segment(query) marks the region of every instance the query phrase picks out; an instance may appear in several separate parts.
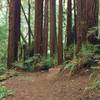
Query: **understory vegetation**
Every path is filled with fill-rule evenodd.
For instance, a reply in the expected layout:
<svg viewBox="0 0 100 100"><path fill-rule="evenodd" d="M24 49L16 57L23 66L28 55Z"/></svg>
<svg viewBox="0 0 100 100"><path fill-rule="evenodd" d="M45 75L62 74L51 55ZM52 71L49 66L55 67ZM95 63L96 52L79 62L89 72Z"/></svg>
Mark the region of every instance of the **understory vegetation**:
<svg viewBox="0 0 100 100"><path fill-rule="evenodd" d="M13 95L13 91L8 89L4 86L0 86L0 100L4 100L5 97L11 95Z"/></svg>

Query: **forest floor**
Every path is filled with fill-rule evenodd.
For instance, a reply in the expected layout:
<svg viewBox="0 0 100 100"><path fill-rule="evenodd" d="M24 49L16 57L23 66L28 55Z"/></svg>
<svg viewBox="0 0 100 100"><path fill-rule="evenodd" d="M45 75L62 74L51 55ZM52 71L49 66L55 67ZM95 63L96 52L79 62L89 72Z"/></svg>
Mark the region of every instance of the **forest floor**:
<svg viewBox="0 0 100 100"><path fill-rule="evenodd" d="M8 80L4 82L4 85L11 89L15 91L14 95L13 96L9 96L5 99L8 100L100 100L100 94L98 94L94 92L90 93L90 95L87 91L86 93L84 92L89 80L90 75L88 74L75 76L71 78L70 78L68 73L67 72L61 73L59 73L59 69L54 69L47 72L42 72L32 73L24 72L20 74L16 77L13 77Z"/></svg>

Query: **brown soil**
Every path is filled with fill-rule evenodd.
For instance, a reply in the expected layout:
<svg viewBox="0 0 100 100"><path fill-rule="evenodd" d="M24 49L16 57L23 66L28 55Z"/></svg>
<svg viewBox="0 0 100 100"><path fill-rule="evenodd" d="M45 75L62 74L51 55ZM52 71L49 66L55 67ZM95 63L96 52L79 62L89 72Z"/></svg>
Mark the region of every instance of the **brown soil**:
<svg viewBox="0 0 100 100"><path fill-rule="evenodd" d="M30 73L24 73L24 72L20 75L16 77L14 77L6 81L5 84L7 87L15 91L15 92L14 96L10 96L5 99L7 100L100 100L100 96L98 97L93 94L92 95L84 95L84 90L87 85L89 77L89 75L78 76L73 78L69 78L69 74L67 72L62 74L57 70L51 70L50 72L46 72Z"/></svg>

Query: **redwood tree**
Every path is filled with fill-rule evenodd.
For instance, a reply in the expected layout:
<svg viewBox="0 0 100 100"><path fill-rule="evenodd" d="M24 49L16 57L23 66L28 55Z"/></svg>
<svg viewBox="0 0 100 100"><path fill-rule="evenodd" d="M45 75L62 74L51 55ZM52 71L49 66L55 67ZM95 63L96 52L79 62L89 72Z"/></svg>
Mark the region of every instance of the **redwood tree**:
<svg viewBox="0 0 100 100"><path fill-rule="evenodd" d="M87 37L86 38L87 28L86 14L86 1L88 0L77 0L77 12L76 21L76 25L77 39L77 47L76 52L77 54L80 50L82 43L84 43L85 45Z"/></svg>
<svg viewBox="0 0 100 100"><path fill-rule="evenodd" d="M86 14L88 26L89 27L97 26L98 24L98 18L99 4L99 0L86 0Z"/></svg>
<svg viewBox="0 0 100 100"><path fill-rule="evenodd" d="M54 57L55 52L56 54L57 44L57 40L56 27L56 0L50 0L50 53L51 57Z"/></svg>
<svg viewBox="0 0 100 100"><path fill-rule="evenodd" d="M35 0L35 53L37 53L42 54L43 52L42 44L43 42L42 38L43 24L43 0Z"/></svg>
<svg viewBox="0 0 100 100"><path fill-rule="evenodd" d="M88 28L91 28L95 26L98 26L98 12L99 8L98 7L99 1L97 0L77 0L77 22L76 20L77 28L77 50L75 51L79 52L79 48L81 47L82 43L86 43L87 39Z"/></svg>
<svg viewBox="0 0 100 100"><path fill-rule="evenodd" d="M59 15L58 20L59 18L58 29L58 64L62 64L63 60L63 42L62 37L63 39L62 32L62 25L63 17L63 13L62 0L59 0Z"/></svg>
<svg viewBox="0 0 100 100"><path fill-rule="evenodd" d="M72 34L71 36L72 30L71 32L72 26L72 0L68 0L67 3L67 46L71 45L72 43Z"/></svg>
<svg viewBox="0 0 100 100"><path fill-rule="evenodd" d="M47 56L48 46L48 0L45 0L45 7L44 11L45 9L44 13L45 11L44 18L44 25L43 38L43 52L44 56Z"/></svg>
<svg viewBox="0 0 100 100"><path fill-rule="evenodd" d="M7 64L8 62L8 67L11 67L13 62L17 60L18 56L18 42L20 39L20 5L21 1L19 0L10 0L9 5L9 31L8 46L8 57Z"/></svg>

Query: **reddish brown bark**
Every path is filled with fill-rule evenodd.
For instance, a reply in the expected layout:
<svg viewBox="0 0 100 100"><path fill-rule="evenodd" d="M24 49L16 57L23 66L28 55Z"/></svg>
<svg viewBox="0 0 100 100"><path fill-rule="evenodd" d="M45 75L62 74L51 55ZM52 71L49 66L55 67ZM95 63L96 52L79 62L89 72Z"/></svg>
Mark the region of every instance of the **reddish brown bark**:
<svg viewBox="0 0 100 100"><path fill-rule="evenodd" d="M42 39L43 23L43 0L35 0L35 53L36 53L42 54L43 52L42 42L43 44Z"/></svg>
<svg viewBox="0 0 100 100"><path fill-rule="evenodd" d="M50 0L50 53L51 57L54 57L55 54L57 49L57 40L56 27L56 0Z"/></svg>
<svg viewBox="0 0 100 100"><path fill-rule="evenodd" d="M9 30L8 45L8 60L7 61L9 69L12 65L11 64L15 61L17 60L18 56L18 42L20 39L20 0L10 0L9 7Z"/></svg>
<svg viewBox="0 0 100 100"><path fill-rule="evenodd" d="M47 56L48 46L48 0L45 0L45 9L44 22L44 26L43 39L43 52L44 56Z"/></svg>
<svg viewBox="0 0 100 100"><path fill-rule="evenodd" d="M88 0L77 0L77 14L76 19L77 17L76 21L76 25L77 39L77 48L76 52L78 53L80 50L80 49L83 42L85 44L87 40L87 36L86 38L87 34L86 36L87 31L87 27L86 14L86 1Z"/></svg>
<svg viewBox="0 0 100 100"><path fill-rule="evenodd" d="M82 43L86 43L87 39L87 36L88 28L90 28L98 25L98 12L99 8L98 7L99 1L97 0L77 0L77 22L76 20L77 26L77 52L79 52L79 48L81 47Z"/></svg>
<svg viewBox="0 0 100 100"><path fill-rule="evenodd" d="M63 62L63 40L62 37L63 39L62 32L62 25L63 17L63 13L62 0L59 0L59 16L58 20L59 18L58 29L58 64L62 64Z"/></svg>
<svg viewBox="0 0 100 100"><path fill-rule="evenodd" d="M86 0L86 13L88 26L89 27L97 26L98 24L98 18L99 4L99 0Z"/></svg>
<svg viewBox="0 0 100 100"><path fill-rule="evenodd" d="M70 46L72 43L72 34L71 36L72 30L71 32L72 26L72 7L71 9L72 5L72 0L68 0L67 3L67 46Z"/></svg>

